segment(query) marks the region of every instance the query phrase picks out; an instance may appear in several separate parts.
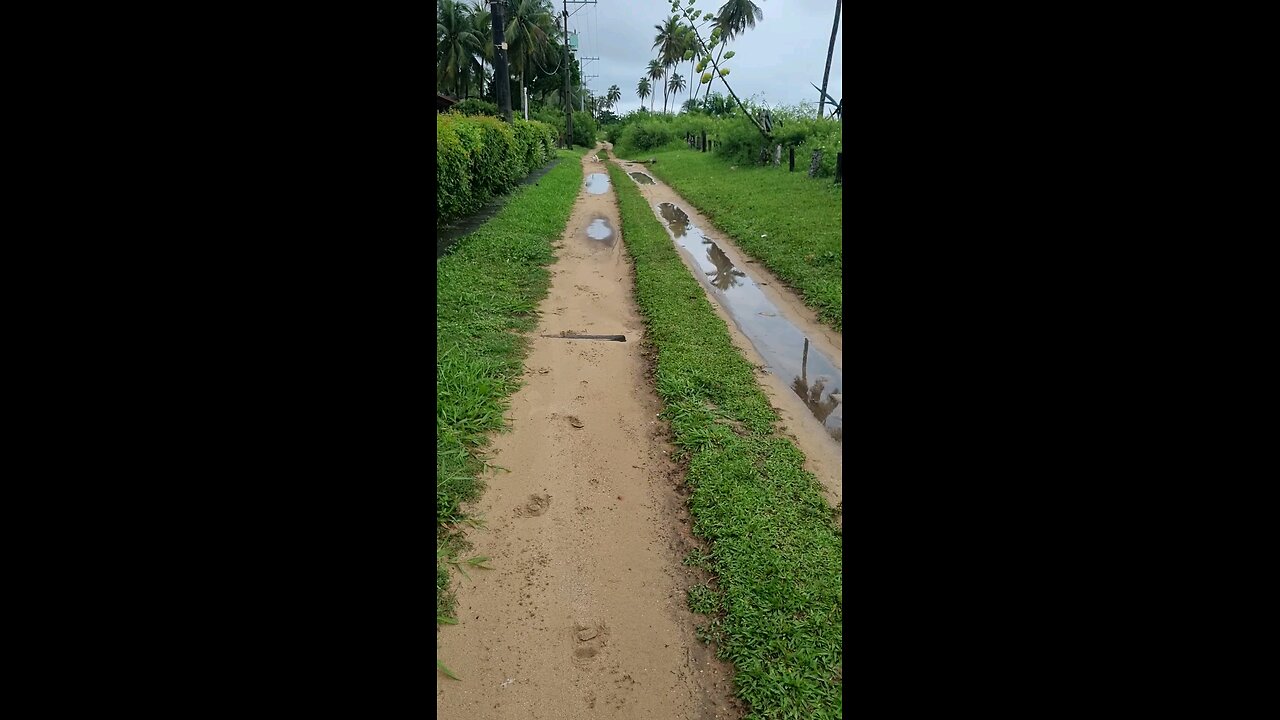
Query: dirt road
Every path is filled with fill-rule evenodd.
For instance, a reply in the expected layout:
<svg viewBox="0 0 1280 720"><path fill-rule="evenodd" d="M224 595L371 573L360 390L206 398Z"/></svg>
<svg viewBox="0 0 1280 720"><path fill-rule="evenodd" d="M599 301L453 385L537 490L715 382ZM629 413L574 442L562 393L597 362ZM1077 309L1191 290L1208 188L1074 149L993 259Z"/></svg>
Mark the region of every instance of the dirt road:
<svg viewBox="0 0 1280 720"><path fill-rule="evenodd" d="M602 163L590 154L583 159L585 183L565 231L526 367L526 385L513 396L509 416L513 431L494 438L494 462L510 470L485 477L487 488L473 512L486 519L486 528L470 532L474 555L489 555L492 570L472 569L457 581L457 624L438 631L437 657L462 679L456 682L437 673L438 716L447 720L616 718L704 720L741 717L732 694L729 671L695 635L695 625L705 620L686 609L685 589L704 580L699 571L680 563L693 544L676 468L655 415L660 411L640 348L644 327L634 303L630 262L621 243L616 202ZM626 342L540 337L562 333L626 335Z"/></svg>

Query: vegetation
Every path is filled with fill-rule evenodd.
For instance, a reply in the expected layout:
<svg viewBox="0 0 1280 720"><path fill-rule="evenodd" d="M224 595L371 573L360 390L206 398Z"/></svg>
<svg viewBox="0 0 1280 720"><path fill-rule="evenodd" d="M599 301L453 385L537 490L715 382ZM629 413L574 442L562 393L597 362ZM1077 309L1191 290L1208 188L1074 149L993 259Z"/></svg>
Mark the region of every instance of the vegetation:
<svg viewBox="0 0 1280 720"><path fill-rule="evenodd" d="M481 522L464 514L460 505L477 499L482 488L478 477L486 462L482 454L489 432L502 429L506 398L518 388L526 342L519 333L535 327L533 312L549 286L549 273L544 267L554 260L552 245L562 234L583 178L579 159L585 151L557 151L562 160L535 185L516 189L510 201L487 223L455 244L437 263L437 590L437 623L451 624L454 600L449 588L449 566L467 546L459 528Z"/></svg>
<svg viewBox="0 0 1280 720"><path fill-rule="evenodd" d="M712 618L698 629L701 636L716 643L718 654L733 663L738 694L750 707L750 719L833 719L842 717L842 636L841 540L815 477L803 469L804 457L791 441L773 432L778 418L757 384L752 367L733 346L726 326L714 312L703 290L686 268L649 205L623 171L610 162L609 169L618 197L625 245L635 262L636 298L656 352L655 379L681 460L686 463L694 533L710 542L705 564L717 577L717 589L693 589L688 598L693 609Z"/></svg>
<svg viewBox="0 0 1280 720"><path fill-rule="evenodd" d="M771 272L798 292L805 304L814 309L822 321L842 332L842 191L838 184L812 182L802 172L788 173L785 168L741 166L731 172L724 162L707 154L676 150L654 154L658 161L648 170L683 196L753 258L764 264Z"/></svg>
<svg viewBox="0 0 1280 720"><path fill-rule="evenodd" d="M437 228L441 227L478 209L491 198L508 190L533 170L541 166L554 153L555 131L544 123L514 119L511 125L489 116L465 116L454 113L437 114Z"/></svg>

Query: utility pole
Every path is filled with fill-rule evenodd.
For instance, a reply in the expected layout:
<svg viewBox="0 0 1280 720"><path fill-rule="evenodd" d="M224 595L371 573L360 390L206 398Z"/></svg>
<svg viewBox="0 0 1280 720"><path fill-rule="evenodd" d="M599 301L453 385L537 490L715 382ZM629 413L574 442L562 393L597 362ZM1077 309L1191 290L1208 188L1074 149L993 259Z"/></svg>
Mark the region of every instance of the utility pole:
<svg viewBox="0 0 1280 720"><path fill-rule="evenodd" d="M507 56L507 44L504 38L504 29L505 21L503 11L506 0L491 0L490 4L492 9L492 28L494 51L494 78L496 85L496 97L500 111L506 123L512 123L512 114L510 92L510 79Z"/></svg>
<svg viewBox="0 0 1280 720"><path fill-rule="evenodd" d="M563 62L565 70L565 77L563 89L566 117L566 143L568 147L572 147L573 128L572 107L570 94L571 90L571 69L569 63L569 33L568 24L569 14L566 7L571 2L576 5L596 4L596 0L562 0L562 6L564 22L564 45ZM580 76L582 71L580 66Z"/></svg>
<svg viewBox="0 0 1280 720"><path fill-rule="evenodd" d="M598 61L600 57L580 57L580 98L586 94L582 92L585 88L585 80L588 77L584 75L585 69L585 63L589 61ZM580 110L585 111L585 101L583 98L581 105ZM593 75L592 77L598 77L598 75Z"/></svg>

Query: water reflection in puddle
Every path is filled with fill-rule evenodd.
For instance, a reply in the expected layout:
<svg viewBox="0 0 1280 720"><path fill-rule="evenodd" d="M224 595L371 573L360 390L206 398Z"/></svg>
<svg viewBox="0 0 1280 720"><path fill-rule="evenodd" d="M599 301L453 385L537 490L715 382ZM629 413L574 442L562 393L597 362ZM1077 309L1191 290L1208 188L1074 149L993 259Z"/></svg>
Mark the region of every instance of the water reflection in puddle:
<svg viewBox="0 0 1280 720"><path fill-rule="evenodd" d="M630 172L629 175L640 184L654 184L654 180L647 174L639 172Z"/></svg>
<svg viewBox="0 0 1280 720"><path fill-rule="evenodd" d="M589 194L602 194L608 191L610 183L607 175L602 173L591 173L586 176L585 185Z"/></svg>
<svg viewBox="0 0 1280 720"><path fill-rule="evenodd" d="M680 208L670 203L660 203L657 208L675 242L694 259L716 299L759 352L773 373L790 380L790 387L835 440L842 443L842 373L819 350L810 347L809 339L794 325L779 313L777 308L746 273L737 269L715 242L708 239Z"/></svg>
<svg viewBox="0 0 1280 720"><path fill-rule="evenodd" d="M587 228L587 236L593 240L604 241L611 246L614 244L614 236L613 229L608 219L603 217L597 216L592 221Z"/></svg>

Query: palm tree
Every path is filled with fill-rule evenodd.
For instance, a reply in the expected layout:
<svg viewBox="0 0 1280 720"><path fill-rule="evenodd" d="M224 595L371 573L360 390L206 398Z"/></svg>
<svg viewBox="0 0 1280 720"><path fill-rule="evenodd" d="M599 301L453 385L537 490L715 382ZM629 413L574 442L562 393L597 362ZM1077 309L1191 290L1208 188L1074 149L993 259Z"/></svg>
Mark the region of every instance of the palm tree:
<svg viewBox="0 0 1280 720"><path fill-rule="evenodd" d="M667 84L668 89L674 95L685 89L686 85L685 79L677 73L672 75Z"/></svg>
<svg viewBox="0 0 1280 720"><path fill-rule="evenodd" d="M659 60L650 60L648 67L648 78L656 83L662 79L666 74L666 70ZM654 99L651 103L651 113L653 110L653 104L656 103L656 90L653 95Z"/></svg>
<svg viewBox="0 0 1280 720"><path fill-rule="evenodd" d="M651 92L651 87L649 78L646 76L641 78L636 88L637 94L641 101L641 105L643 108L643 100L649 96Z"/></svg>
<svg viewBox="0 0 1280 720"><path fill-rule="evenodd" d="M841 8L841 0L836 0L835 18L831 35L824 73L822 87L820 93L820 99L818 111L818 119L823 118L824 105L826 98L829 74L833 55L834 46L839 25Z"/></svg>
<svg viewBox="0 0 1280 720"><path fill-rule="evenodd" d="M480 48L479 43L474 34L467 6L452 0L439 0L437 20L437 85L457 94L459 88L465 88L466 79L470 74L473 54Z"/></svg>
<svg viewBox="0 0 1280 720"><path fill-rule="evenodd" d="M698 59L697 42L691 27L686 26L682 26L682 44L684 52L683 56L690 61L690 71L689 78L693 80L696 70L695 70ZM692 99L693 91L697 85L690 83L689 89L690 93L687 99Z"/></svg>
<svg viewBox="0 0 1280 720"><path fill-rule="evenodd" d="M728 41L740 36L748 29L754 29L756 22L764 20L761 8L749 0L728 0L719 9L715 19L715 25L720 28L722 40L715 57L715 63L717 66ZM707 92L710 93L711 83L707 87Z"/></svg>
<svg viewBox="0 0 1280 720"><path fill-rule="evenodd" d="M486 63L492 63L494 58L494 49L492 39L492 28L491 13L482 5L478 5L472 9L470 14L472 30L480 46L479 50L475 52L473 69L479 84L479 95L483 98L486 67Z"/></svg>
<svg viewBox="0 0 1280 720"><path fill-rule="evenodd" d="M611 108L621 99L621 92L619 87L616 84L609 87L606 93L605 99L606 107Z"/></svg>
<svg viewBox="0 0 1280 720"><path fill-rule="evenodd" d="M548 6L544 4L544 0L512 0L508 3L510 15L504 32L512 64L511 70L519 74L521 88L525 87L525 76L534 62L534 58L544 54L549 43L548 38L556 31Z"/></svg>
<svg viewBox="0 0 1280 720"><path fill-rule="evenodd" d="M652 48L659 51L659 60L664 69L672 67L683 59L682 37L683 33L678 16L673 15L662 24L653 26L659 31L655 38ZM664 113L666 113L669 88L664 88Z"/></svg>

